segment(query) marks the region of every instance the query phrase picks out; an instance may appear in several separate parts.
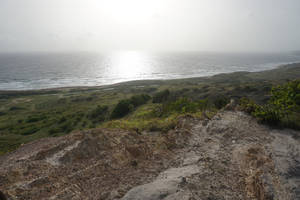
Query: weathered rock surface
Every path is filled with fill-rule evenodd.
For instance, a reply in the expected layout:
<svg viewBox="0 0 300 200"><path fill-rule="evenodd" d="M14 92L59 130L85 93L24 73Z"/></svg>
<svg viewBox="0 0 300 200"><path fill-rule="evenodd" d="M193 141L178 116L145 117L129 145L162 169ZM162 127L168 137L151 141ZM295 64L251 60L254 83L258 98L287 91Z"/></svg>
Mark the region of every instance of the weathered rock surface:
<svg viewBox="0 0 300 200"><path fill-rule="evenodd" d="M181 119L176 129L167 133L145 133L141 134L127 131L99 129L75 133L63 137L43 139L23 146L16 151L0 157L0 190L4 192L8 199L95 199L150 200L191 200L195 199L204 200L222 199L231 200L273 200L295 200L300 199L300 133L292 130L275 130L259 124L253 119L247 115L236 111L221 111L212 120L200 121L187 116Z"/></svg>

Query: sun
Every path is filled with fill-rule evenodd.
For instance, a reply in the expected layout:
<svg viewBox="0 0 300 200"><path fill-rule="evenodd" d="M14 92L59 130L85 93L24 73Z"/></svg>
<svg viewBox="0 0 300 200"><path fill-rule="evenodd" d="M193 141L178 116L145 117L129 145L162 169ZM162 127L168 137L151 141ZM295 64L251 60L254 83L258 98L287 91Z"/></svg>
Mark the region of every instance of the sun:
<svg viewBox="0 0 300 200"><path fill-rule="evenodd" d="M158 4L155 0L151 1L147 0L110 0L106 2L105 6L106 10L106 14L115 21L126 25L142 23L146 23L150 22L154 15L155 15L159 5Z"/></svg>

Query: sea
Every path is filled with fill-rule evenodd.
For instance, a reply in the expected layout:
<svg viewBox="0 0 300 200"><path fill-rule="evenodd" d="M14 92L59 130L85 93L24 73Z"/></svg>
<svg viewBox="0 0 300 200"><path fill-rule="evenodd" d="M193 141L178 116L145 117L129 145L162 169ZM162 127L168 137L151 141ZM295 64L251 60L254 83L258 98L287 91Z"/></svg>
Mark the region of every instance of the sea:
<svg viewBox="0 0 300 200"><path fill-rule="evenodd" d="M65 87L88 86L98 86L134 80L159 79L176 79L194 77L210 76L221 73L227 73L241 71L247 71L252 72L272 69L285 64L300 62L300 53L223 53L201 52L178 52L150 53L135 51L121 51L119 52L99 53L83 52L37 53L0 53L0 90L28 90Z"/></svg>

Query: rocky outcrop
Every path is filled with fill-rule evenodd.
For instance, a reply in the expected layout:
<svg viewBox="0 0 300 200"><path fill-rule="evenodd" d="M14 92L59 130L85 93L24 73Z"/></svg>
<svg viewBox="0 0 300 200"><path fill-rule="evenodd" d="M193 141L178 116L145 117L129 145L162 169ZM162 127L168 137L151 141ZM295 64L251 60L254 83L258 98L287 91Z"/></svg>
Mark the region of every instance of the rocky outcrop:
<svg viewBox="0 0 300 200"><path fill-rule="evenodd" d="M197 199L201 200L222 199L269 200L273 199L284 200L295 200L300 199L300 149L299 132L290 130L275 130L259 124L249 116L243 113L226 109L209 120L201 120L195 119L190 116L182 117L175 129L166 133L141 133L118 130L98 129L73 133L67 136L43 139L23 146L14 152L0 157L0 188L9 199L88 199L159 200L174 200Z"/></svg>
<svg viewBox="0 0 300 200"><path fill-rule="evenodd" d="M177 161L180 165L176 168L172 168L163 172L152 182L132 188L121 200L136 200L143 199L147 200L192 199L218 199L281 200L289 200L300 199L299 194L300 183L299 180L299 153L300 141L291 136L299 136L299 132L288 130L273 130L265 126L260 125L252 118L240 112L224 111L217 115L207 123L201 123L195 124L191 130L191 134L189 143Z"/></svg>

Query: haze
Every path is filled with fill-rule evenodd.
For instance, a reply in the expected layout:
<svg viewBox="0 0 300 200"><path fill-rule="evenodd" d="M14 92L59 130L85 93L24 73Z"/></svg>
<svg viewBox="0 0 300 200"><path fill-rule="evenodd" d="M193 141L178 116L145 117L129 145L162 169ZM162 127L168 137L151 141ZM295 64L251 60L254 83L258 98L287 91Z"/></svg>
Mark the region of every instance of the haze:
<svg viewBox="0 0 300 200"><path fill-rule="evenodd" d="M289 51L298 50L300 46L300 0L188 0L21 0L0 0L0 52L27 51L95 51L132 50L155 51L220 51L224 52L275 51Z"/></svg>

